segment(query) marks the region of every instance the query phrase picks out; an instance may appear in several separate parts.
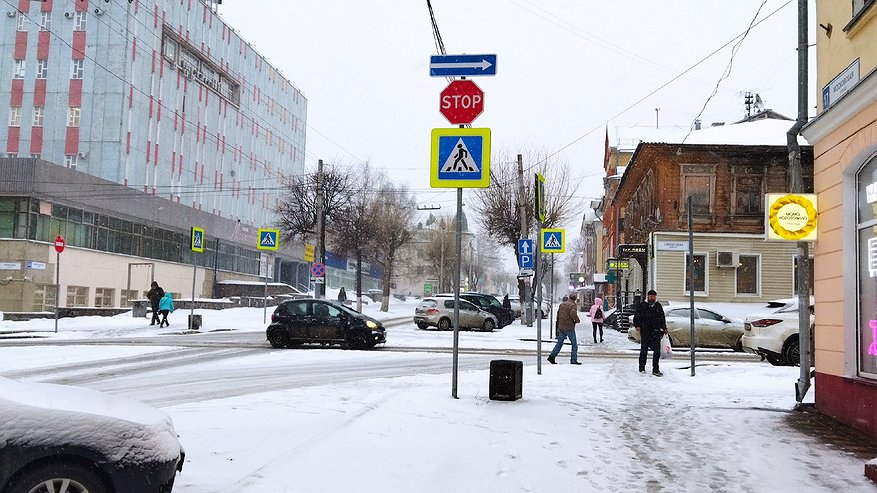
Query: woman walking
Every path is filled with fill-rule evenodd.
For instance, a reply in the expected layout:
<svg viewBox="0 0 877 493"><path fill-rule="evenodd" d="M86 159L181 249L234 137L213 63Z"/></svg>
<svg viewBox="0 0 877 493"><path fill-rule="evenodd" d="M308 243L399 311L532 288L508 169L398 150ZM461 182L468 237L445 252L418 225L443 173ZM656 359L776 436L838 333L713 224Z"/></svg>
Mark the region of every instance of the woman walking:
<svg viewBox="0 0 877 493"><path fill-rule="evenodd" d="M604 320L603 307L603 302L602 298L596 297L589 311L590 317L592 322L594 343L597 343L597 334L599 329L600 338L598 342L603 343L603 324Z"/></svg>
<svg viewBox="0 0 877 493"><path fill-rule="evenodd" d="M165 292L164 296L160 299L159 308L162 315L162 319L159 325L160 327L169 326L169 323L167 317L170 312L174 311L174 306L171 292Z"/></svg>

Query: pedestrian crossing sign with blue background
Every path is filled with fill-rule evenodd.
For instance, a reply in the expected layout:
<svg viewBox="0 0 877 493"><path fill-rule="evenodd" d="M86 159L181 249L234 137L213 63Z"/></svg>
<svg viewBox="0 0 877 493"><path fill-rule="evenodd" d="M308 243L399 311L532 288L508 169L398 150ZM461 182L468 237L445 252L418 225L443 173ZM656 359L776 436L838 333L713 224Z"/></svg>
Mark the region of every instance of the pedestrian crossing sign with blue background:
<svg viewBox="0 0 877 493"><path fill-rule="evenodd" d="M432 132L430 184L434 188L488 188L490 180L489 168L490 154L490 140L491 134L489 128L434 128Z"/></svg>
<svg viewBox="0 0 877 493"><path fill-rule="evenodd" d="M266 250L275 251L279 249L279 229L269 229L263 228L258 230L258 239L257 250Z"/></svg>
<svg viewBox="0 0 877 493"><path fill-rule="evenodd" d="M540 243L541 247L540 251L546 253L565 253L565 229L542 229L540 236L541 240Z"/></svg>

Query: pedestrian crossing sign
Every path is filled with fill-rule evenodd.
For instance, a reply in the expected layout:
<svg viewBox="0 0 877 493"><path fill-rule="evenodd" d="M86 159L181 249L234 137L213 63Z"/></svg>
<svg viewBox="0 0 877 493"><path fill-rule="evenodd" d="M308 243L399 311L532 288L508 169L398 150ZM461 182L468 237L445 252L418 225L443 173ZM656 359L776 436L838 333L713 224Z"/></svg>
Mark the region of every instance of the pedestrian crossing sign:
<svg viewBox="0 0 877 493"><path fill-rule="evenodd" d="M258 230L258 240L257 249L262 250L277 251L279 248L279 229L267 229L263 228Z"/></svg>
<svg viewBox="0 0 877 493"><path fill-rule="evenodd" d="M546 253L563 253L566 251L565 244L565 229L541 229L541 239L540 243L541 247L540 251Z"/></svg>
<svg viewBox="0 0 877 493"><path fill-rule="evenodd" d="M491 133L489 128L434 128L431 135L431 158L430 185L434 188L488 188L490 181L489 167L490 155Z"/></svg>

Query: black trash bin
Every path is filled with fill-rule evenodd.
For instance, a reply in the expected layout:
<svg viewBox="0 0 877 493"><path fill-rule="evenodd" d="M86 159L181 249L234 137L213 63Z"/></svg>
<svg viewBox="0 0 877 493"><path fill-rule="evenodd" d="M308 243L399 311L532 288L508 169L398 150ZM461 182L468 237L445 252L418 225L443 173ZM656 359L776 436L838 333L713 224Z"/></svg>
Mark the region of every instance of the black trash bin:
<svg viewBox="0 0 877 493"><path fill-rule="evenodd" d="M202 325L202 314L197 314L193 315L189 314L188 317L188 330L199 330Z"/></svg>
<svg viewBox="0 0 877 493"><path fill-rule="evenodd" d="M521 361L513 360L492 360L490 364L489 399L494 400L502 400L513 401L522 398L522 371L523 365Z"/></svg>

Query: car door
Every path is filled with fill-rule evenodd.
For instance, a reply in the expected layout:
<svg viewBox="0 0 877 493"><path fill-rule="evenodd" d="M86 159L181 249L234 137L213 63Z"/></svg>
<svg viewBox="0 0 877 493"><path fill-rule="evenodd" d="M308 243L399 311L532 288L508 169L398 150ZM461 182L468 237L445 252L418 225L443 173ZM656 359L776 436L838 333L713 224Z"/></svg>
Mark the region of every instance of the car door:
<svg viewBox="0 0 877 493"><path fill-rule="evenodd" d="M480 311L473 303L464 300L460 300L460 308L459 315L461 328L480 328L483 322L483 317Z"/></svg>
<svg viewBox="0 0 877 493"><path fill-rule="evenodd" d="M340 309L327 302L317 300L312 302L313 306L313 316L309 339L315 341L331 341L344 339L344 325L345 321Z"/></svg>
<svg viewBox="0 0 877 493"><path fill-rule="evenodd" d="M309 337L311 321L312 322L310 301L300 300L302 301L292 301L285 303L284 324L287 328L290 338L294 339L307 340Z"/></svg>
<svg viewBox="0 0 877 493"><path fill-rule="evenodd" d="M690 316L691 312L688 307L681 307L671 309L666 312L665 317L669 335L672 341L674 346L690 346ZM695 327L697 327L698 321L695 317Z"/></svg>
<svg viewBox="0 0 877 493"><path fill-rule="evenodd" d="M742 327L729 321L722 315L710 310L702 308L697 309L700 325L699 340L701 345L711 347L727 347L734 348L737 344L738 340L742 334Z"/></svg>

